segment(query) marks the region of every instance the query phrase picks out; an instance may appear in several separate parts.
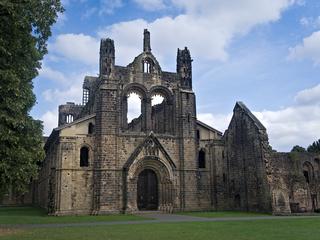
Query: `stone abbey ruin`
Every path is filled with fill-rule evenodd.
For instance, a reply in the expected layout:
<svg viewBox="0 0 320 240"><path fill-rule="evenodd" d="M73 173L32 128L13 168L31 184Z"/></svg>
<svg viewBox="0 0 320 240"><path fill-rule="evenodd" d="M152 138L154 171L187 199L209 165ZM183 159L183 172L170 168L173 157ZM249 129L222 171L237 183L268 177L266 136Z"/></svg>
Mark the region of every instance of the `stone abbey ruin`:
<svg viewBox="0 0 320 240"><path fill-rule="evenodd" d="M311 212L319 209L320 193L320 156L309 153L278 153L269 146L266 129L242 102L236 102L232 119L227 130L223 133L197 120L195 98L192 86L192 60L188 48L178 49L177 54L176 72L163 71L151 50L149 31L144 29L143 52L125 67L115 65L115 51L113 39L102 39L100 47L100 72L98 77L86 76L83 83L83 103L79 105L69 103L59 106L59 120L58 127L54 129L45 144L46 157L42 164L38 180L33 183L32 196L28 200L47 209L49 214L59 215L78 214L101 214L147 210L158 210L166 212L202 210L237 210L267 212L278 214L287 214L301 212ZM128 96L132 93L139 95L141 102L141 115L128 123ZM153 96L162 96L163 102L152 105Z"/></svg>

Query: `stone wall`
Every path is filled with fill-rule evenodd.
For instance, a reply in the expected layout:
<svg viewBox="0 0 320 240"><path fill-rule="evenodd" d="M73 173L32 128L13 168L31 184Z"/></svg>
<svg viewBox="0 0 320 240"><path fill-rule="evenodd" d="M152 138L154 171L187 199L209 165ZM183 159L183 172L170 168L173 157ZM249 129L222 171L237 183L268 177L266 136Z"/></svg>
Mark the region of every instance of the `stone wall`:
<svg viewBox="0 0 320 240"><path fill-rule="evenodd" d="M37 202L51 214L59 215L74 214L100 214L138 211L138 182L141 171L151 170L157 179L158 199L158 210L169 212L176 211L206 210L238 210L283 213L289 213L294 211L311 211L318 208L319 196L319 158L309 154L298 155L274 153L269 145L266 129L242 102L237 102L230 125L224 134L197 120L196 113L196 98L192 88L192 60L188 49L178 50L177 59L177 71L173 73L162 71L158 62L151 52L149 31L145 31L144 50L126 67L116 66L114 44L111 39L102 39L100 51L100 70L99 77L86 77L83 86L89 96L84 106L70 103L59 107L59 127L53 131L46 144L46 158L41 168L38 187ZM128 95L133 92L141 96L141 115L131 123L127 123ZM89 150L89 165L80 167L80 151L85 145ZM164 96L164 102L158 105L152 106L152 98L156 95ZM66 124L65 120L68 114L74 115L73 122ZM199 151L205 164L200 166Z"/></svg>
<svg viewBox="0 0 320 240"><path fill-rule="evenodd" d="M60 154L58 163L55 172L55 188L53 187L55 194L54 200L55 204L53 214L59 215L85 213L91 213L92 209L93 189L93 173L94 151L94 140L92 136L87 136L85 137L60 137L59 144ZM88 166L80 166L80 149L86 146L89 150Z"/></svg>
<svg viewBox="0 0 320 240"><path fill-rule="evenodd" d="M227 130L223 137L225 145L224 150L224 167L222 175L222 180L225 185L226 197L225 201L229 203L229 208L237 210L271 212L271 200L268 182L267 183L266 166L266 152L268 152L268 137L266 133L266 129L261 124L247 108L243 103L239 102L238 101L234 109L234 114Z"/></svg>
<svg viewBox="0 0 320 240"><path fill-rule="evenodd" d="M292 152L293 153L281 153L273 152L271 161L270 162L270 170L268 177L273 200L272 199L273 212L276 214L290 213L307 212L312 212L319 208L319 195L320 191L319 186L319 158L316 154ZM306 165L311 167L307 177L303 174L306 169Z"/></svg>
<svg viewBox="0 0 320 240"><path fill-rule="evenodd" d="M37 187L37 183L38 182L34 181L28 186L28 189L26 193L20 194L22 193L17 193L11 188L8 193L4 194L0 199L0 206L12 206L33 205L36 197L35 195L37 191L36 189Z"/></svg>
<svg viewBox="0 0 320 240"><path fill-rule="evenodd" d="M46 209L50 212L53 208L54 198L52 190L52 183L53 185L52 179L50 182L51 177L55 172L57 161L59 157L59 134L57 131L53 131L50 136L47 140L45 146L44 146L46 157L41 164L38 179L38 189L37 198L35 202L41 207Z"/></svg>
<svg viewBox="0 0 320 240"><path fill-rule="evenodd" d="M83 108L83 105L76 105L75 103L71 102L67 102L66 104L62 105L59 106L58 127L59 126L60 126L71 122L77 119L81 112ZM68 117L71 117L71 119L68 119Z"/></svg>
<svg viewBox="0 0 320 240"><path fill-rule="evenodd" d="M208 156L209 161L210 165L211 183L211 205L213 209L218 210L230 210L230 202L225 200L228 199L228 184L226 180L227 169L227 165L225 163L225 154L224 141L216 139L209 142L207 146Z"/></svg>

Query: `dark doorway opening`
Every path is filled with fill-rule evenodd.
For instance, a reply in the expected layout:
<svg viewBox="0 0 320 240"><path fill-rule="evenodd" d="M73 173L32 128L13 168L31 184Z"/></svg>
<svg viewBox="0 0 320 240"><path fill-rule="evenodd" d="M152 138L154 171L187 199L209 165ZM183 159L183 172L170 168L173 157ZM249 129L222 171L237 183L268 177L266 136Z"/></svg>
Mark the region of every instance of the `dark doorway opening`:
<svg viewBox="0 0 320 240"><path fill-rule="evenodd" d="M312 194L311 196L312 200L312 205L313 211L319 210L318 209L317 198L317 195L316 194Z"/></svg>
<svg viewBox="0 0 320 240"><path fill-rule="evenodd" d="M239 194L236 194L234 198L235 200L235 209L237 209L237 210L241 208L241 199Z"/></svg>
<svg viewBox="0 0 320 240"><path fill-rule="evenodd" d="M205 155L205 151L201 149L198 154L198 168L206 168Z"/></svg>
<svg viewBox="0 0 320 240"><path fill-rule="evenodd" d="M137 186L137 201L138 209L141 210L157 210L158 208L158 180L156 175L154 171L149 169L145 169L147 170L144 170L139 174Z"/></svg>
<svg viewBox="0 0 320 240"><path fill-rule="evenodd" d="M309 174L309 172L307 171L303 171L303 174L307 183L310 183Z"/></svg>

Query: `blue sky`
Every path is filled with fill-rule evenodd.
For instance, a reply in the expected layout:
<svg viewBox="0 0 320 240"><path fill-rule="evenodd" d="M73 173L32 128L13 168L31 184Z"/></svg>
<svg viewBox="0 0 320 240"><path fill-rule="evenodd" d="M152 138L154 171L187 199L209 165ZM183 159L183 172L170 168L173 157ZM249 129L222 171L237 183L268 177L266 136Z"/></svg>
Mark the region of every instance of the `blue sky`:
<svg viewBox="0 0 320 240"><path fill-rule="evenodd" d="M193 60L193 84L197 99L197 111L199 119L222 131L227 128L235 102L242 101L248 106L267 128L272 148L281 151L289 151L296 143L305 147L319 138L320 122L320 1L313 0L139 0L64 0L63 3L66 10L59 18L53 29L53 34L48 43L49 52L43 61L39 76L33 83L38 102L31 113L34 117L44 121L46 136L57 126L58 105L70 100L81 104L82 90L82 82L85 75L98 75L98 55L100 38L110 37L115 41L117 65L128 65L142 50L142 35L144 27L151 31L152 51L165 71L175 71L176 65L175 61L177 48L189 47Z"/></svg>

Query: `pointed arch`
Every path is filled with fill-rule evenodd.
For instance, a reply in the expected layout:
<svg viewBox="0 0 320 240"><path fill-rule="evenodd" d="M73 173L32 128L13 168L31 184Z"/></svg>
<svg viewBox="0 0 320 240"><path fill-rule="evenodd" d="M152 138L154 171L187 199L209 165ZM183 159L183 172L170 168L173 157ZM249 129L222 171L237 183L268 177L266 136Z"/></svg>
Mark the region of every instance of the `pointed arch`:
<svg viewBox="0 0 320 240"><path fill-rule="evenodd" d="M314 170L313 165L309 162L307 161L303 163L303 174L307 183L309 184L310 183L314 180Z"/></svg>
<svg viewBox="0 0 320 240"><path fill-rule="evenodd" d="M176 168L176 166L172 159L163 147L157 138L151 133L138 147L134 150L124 165L123 169L126 171L127 171L136 159L137 157L144 148L148 143L148 142L152 141L159 150L165 157L168 166L170 166L174 171Z"/></svg>
<svg viewBox="0 0 320 240"><path fill-rule="evenodd" d="M135 83L129 83L123 90L121 100L122 128L123 130L134 131L144 131L146 128L146 107L147 95L147 91L146 87L141 84ZM128 98L130 94L130 93L134 93L138 95L140 99L140 110L141 114L134 122L132 121L129 125L128 118Z"/></svg>
<svg viewBox="0 0 320 240"><path fill-rule="evenodd" d="M199 169L203 169L206 168L206 153L205 148L204 150L203 148L199 150L198 155L198 167Z"/></svg>
<svg viewBox="0 0 320 240"><path fill-rule="evenodd" d="M89 148L86 146L82 146L80 150L80 167L88 167L89 165Z"/></svg>

